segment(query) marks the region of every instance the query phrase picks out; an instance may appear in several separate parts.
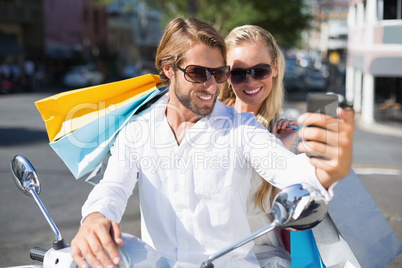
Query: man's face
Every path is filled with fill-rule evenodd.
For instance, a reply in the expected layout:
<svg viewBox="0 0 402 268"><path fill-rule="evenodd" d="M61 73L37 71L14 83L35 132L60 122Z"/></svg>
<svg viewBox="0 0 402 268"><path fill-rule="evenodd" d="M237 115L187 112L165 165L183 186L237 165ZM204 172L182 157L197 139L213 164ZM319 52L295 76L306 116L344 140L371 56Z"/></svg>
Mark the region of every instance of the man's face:
<svg viewBox="0 0 402 268"><path fill-rule="evenodd" d="M177 106L185 116L193 113L193 116L205 116L211 113L219 93L222 84L215 81L215 76L211 76L208 80L200 84L190 82L185 79L183 71L176 69L172 78L171 79L171 99L170 103ZM224 59L219 48L212 48L202 44L197 44L186 52L184 61L178 66L184 70L189 65L196 65L211 68L216 68L224 66Z"/></svg>

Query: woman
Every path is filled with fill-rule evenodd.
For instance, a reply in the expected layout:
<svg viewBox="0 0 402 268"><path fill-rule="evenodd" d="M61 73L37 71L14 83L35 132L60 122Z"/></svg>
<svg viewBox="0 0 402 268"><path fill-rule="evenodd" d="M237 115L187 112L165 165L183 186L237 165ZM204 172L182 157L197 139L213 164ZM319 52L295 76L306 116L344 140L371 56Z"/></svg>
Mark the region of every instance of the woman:
<svg viewBox="0 0 402 268"><path fill-rule="evenodd" d="M227 61L231 68L231 73L227 83L223 86L220 96L220 101L229 106L234 106L238 112L250 112L254 114L259 122L280 139L286 148L290 149L297 136L296 123L285 119L280 119L280 112L283 102L284 96L283 79L285 67L285 60L273 36L267 31L257 26L245 25L232 30L225 40L227 48ZM251 190L248 202L248 213L251 231L253 232L269 224L272 220L270 213L272 198L275 194L275 189L254 171L251 181ZM255 252L262 267L290 267L290 255L285 249L279 230L270 232L266 235L255 240Z"/></svg>

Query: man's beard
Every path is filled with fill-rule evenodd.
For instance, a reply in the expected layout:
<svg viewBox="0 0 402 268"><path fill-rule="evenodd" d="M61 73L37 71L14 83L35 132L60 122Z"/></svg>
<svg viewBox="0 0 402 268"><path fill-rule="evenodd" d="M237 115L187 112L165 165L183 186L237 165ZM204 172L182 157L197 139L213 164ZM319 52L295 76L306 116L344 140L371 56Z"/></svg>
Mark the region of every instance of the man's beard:
<svg viewBox="0 0 402 268"><path fill-rule="evenodd" d="M204 105L205 106L200 106L192 99L191 94L185 95L186 94L181 94L178 89L179 88L177 82L175 82L174 89L176 96L182 105L198 116L204 117L210 114L211 114L212 111L216 102L217 96L217 95L213 96L213 99L212 106ZM198 92L206 95L210 95L211 94L205 91L198 91Z"/></svg>

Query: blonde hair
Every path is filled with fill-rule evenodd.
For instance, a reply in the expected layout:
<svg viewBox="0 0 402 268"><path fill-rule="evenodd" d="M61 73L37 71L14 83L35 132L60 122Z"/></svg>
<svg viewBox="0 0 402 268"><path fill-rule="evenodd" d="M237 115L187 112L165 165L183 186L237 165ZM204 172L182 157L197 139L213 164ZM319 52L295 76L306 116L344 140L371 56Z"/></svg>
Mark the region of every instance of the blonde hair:
<svg viewBox="0 0 402 268"><path fill-rule="evenodd" d="M201 43L214 48L216 47L220 49L224 60L224 64L226 65L226 48L224 40L220 33L211 25L206 22L193 18L176 18L168 24L158 47L155 60L155 65L161 79L164 84L169 85L170 81L163 71L163 65L169 65L175 68L184 60L185 54L191 47L198 43Z"/></svg>
<svg viewBox="0 0 402 268"><path fill-rule="evenodd" d="M270 131L271 133L275 124L280 115L280 111L284 100L284 91L283 80L285 69L285 60L283 55L273 36L266 30L258 26L252 25L244 25L233 29L225 39L226 46L228 51L247 42L253 42L265 45L271 58L271 59L276 62L273 68L276 66L278 73L276 77L273 77L272 89L268 97L263 102L255 118ZM226 81L221 90L219 98L221 102L229 106L234 106L236 98L232 85ZM264 204L272 185L263 180L263 183L260 187L256 196L255 204L265 211Z"/></svg>

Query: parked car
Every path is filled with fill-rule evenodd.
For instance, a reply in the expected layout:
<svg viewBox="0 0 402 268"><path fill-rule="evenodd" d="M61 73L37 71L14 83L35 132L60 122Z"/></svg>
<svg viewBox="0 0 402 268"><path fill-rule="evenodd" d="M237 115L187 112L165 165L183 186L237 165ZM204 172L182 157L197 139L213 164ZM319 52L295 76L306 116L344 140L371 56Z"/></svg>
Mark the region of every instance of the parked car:
<svg viewBox="0 0 402 268"><path fill-rule="evenodd" d="M298 66L296 63L290 61L286 63L286 68L284 76L284 83L285 89L289 92L294 92L298 91L303 90L304 86L304 80L303 73L304 69Z"/></svg>
<svg viewBox="0 0 402 268"><path fill-rule="evenodd" d="M91 86L101 84L104 80L105 76L92 65L80 65L78 66L73 66L65 75L63 79L63 82L65 86L74 88Z"/></svg>
<svg viewBox="0 0 402 268"><path fill-rule="evenodd" d="M324 76L322 72L317 70L309 70L306 74L304 80L305 85L306 89L313 91L327 91L327 80Z"/></svg>

